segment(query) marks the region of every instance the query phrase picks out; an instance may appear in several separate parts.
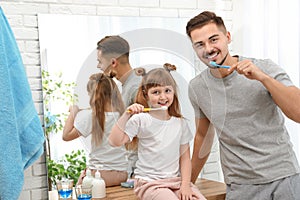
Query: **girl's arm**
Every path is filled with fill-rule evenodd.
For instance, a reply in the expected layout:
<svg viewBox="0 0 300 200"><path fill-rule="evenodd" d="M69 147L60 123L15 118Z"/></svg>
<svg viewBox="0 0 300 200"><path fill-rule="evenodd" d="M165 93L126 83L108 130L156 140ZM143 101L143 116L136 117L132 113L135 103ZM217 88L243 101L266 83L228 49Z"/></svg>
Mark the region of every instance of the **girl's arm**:
<svg viewBox="0 0 300 200"><path fill-rule="evenodd" d="M193 199L194 195L195 196L199 198L196 193L193 192L191 188L191 167L190 150L189 143L185 144L180 146L180 163L181 181L181 186L180 191L181 195L180 199Z"/></svg>
<svg viewBox="0 0 300 200"><path fill-rule="evenodd" d="M128 142L130 139L128 135L124 132L127 121L130 119L131 115L136 114L142 112L143 108L144 108L142 105L138 104L134 104L130 106L129 106L125 112L123 114L118 120L112 128L111 132L108 139L111 146L121 146ZM129 110L130 112L127 111Z"/></svg>
<svg viewBox="0 0 300 200"><path fill-rule="evenodd" d="M74 121L77 114L79 110L78 106L70 106L69 111L70 112L68 117L65 123L65 125L63 131L63 135L62 137L64 141L69 141L73 140L77 138L81 135L78 131L78 130L74 128Z"/></svg>

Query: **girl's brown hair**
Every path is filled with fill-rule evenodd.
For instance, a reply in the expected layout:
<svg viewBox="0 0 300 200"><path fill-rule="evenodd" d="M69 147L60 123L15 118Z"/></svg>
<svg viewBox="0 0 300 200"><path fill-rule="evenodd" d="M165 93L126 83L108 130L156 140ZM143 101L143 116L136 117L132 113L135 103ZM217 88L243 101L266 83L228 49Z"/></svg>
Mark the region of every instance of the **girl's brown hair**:
<svg viewBox="0 0 300 200"><path fill-rule="evenodd" d="M121 95L116 84L112 78L107 76L102 73L98 73L91 75L87 84L87 90L90 96L90 104L92 111L92 147L95 147L101 144L105 128L105 112L112 111L117 112L121 115L124 111L124 106Z"/></svg>
<svg viewBox="0 0 300 200"><path fill-rule="evenodd" d="M147 99L146 97L149 89L153 87L162 86L172 86L174 89L174 99L172 104L168 109L169 115L172 116L178 117L182 117L178 98L177 87L176 81L175 81L170 72L176 70L176 66L168 63L164 63L163 68L157 68L150 70L147 74L145 69L143 68L136 68L135 70L137 75L143 76L141 83L136 96L136 103L142 104L143 106L148 107Z"/></svg>

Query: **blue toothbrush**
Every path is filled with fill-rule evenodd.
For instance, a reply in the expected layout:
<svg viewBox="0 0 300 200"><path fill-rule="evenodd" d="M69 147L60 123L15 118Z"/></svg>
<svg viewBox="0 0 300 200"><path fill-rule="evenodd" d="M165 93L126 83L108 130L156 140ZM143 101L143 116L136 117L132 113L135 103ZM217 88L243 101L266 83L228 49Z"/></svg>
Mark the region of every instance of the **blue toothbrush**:
<svg viewBox="0 0 300 200"><path fill-rule="evenodd" d="M229 69L230 67L231 66L221 65L220 65L213 61L210 61L209 63L212 67L217 68L225 68Z"/></svg>

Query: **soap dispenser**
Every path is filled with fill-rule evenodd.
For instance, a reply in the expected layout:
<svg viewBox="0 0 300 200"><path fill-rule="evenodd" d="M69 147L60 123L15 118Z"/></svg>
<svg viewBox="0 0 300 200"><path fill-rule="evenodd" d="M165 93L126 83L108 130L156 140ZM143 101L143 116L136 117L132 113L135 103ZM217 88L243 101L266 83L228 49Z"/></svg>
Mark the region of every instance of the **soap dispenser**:
<svg viewBox="0 0 300 200"><path fill-rule="evenodd" d="M92 183L93 187L92 188L92 198L95 200L99 200L97 199L104 198L106 195L106 186L104 181L101 176L101 174L99 170L97 170L95 174L95 177Z"/></svg>
<svg viewBox="0 0 300 200"><path fill-rule="evenodd" d="M91 173L91 170L89 169L86 170L86 175L83 179L82 184L82 186L87 187L92 187L92 183L94 178L93 177Z"/></svg>

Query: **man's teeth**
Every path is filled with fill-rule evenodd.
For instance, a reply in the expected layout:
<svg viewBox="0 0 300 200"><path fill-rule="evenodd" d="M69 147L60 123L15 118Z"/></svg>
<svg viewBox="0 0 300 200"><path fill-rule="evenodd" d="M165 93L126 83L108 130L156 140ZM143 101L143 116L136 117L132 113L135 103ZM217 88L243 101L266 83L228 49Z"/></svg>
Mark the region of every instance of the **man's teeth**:
<svg viewBox="0 0 300 200"><path fill-rule="evenodd" d="M207 58L210 59L218 55L218 53L213 53L215 54L209 55L208 54Z"/></svg>

